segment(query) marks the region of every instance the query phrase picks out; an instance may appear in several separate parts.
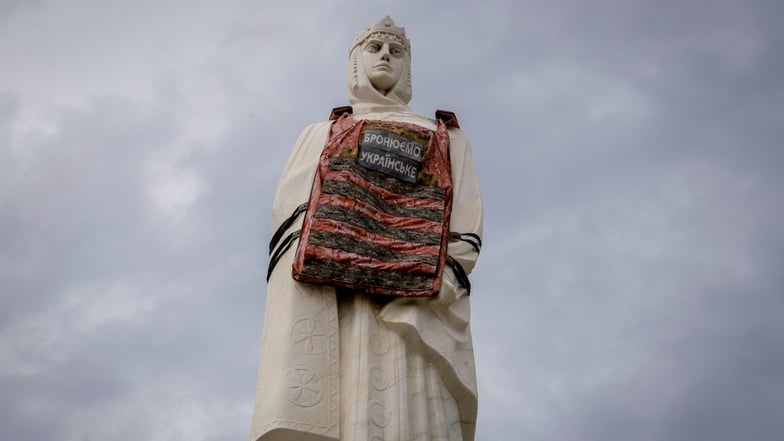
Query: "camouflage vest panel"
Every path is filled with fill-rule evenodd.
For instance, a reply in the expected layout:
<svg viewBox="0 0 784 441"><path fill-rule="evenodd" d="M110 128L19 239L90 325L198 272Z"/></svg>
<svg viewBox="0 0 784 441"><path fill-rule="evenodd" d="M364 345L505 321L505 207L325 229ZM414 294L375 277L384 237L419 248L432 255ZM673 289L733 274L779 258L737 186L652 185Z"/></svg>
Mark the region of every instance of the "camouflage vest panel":
<svg viewBox="0 0 784 441"><path fill-rule="evenodd" d="M370 293L401 296L431 296L439 292L445 263L452 203L452 177L449 153L450 142L446 125L440 119L435 131L409 123L370 120L356 120L345 113L333 123L330 136L322 152L306 213L293 266L293 277L298 281L321 284Z"/></svg>

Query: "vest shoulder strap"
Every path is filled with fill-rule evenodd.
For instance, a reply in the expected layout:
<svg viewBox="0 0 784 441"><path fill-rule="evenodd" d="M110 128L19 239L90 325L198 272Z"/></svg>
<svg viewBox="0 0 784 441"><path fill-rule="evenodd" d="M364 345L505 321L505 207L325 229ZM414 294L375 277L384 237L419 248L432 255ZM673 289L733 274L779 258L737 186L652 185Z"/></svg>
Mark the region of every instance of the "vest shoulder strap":
<svg viewBox="0 0 784 441"><path fill-rule="evenodd" d="M347 114L352 115L353 113L353 108L350 106L340 106L332 109L329 119L329 120L333 121L339 119L343 114Z"/></svg>
<svg viewBox="0 0 784 441"><path fill-rule="evenodd" d="M436 110L435 115L436 119L443 121L446 126L450 128L460 128L456 114L453 112L445 110Z"/></svg>

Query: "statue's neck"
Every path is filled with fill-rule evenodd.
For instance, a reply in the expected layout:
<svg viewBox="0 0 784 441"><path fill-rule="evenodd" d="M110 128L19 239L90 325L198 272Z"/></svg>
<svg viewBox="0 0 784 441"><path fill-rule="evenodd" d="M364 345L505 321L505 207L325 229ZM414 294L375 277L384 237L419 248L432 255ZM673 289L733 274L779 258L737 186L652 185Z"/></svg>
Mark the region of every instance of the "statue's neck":
<svg viewBox="0 0 784 441"><path fill-rule="evenodd" d="M404 112L410 112L410 109L405 105L398 103L381 103L358 102L352 103L353 113L354 115L358 115L370 113Z"/></svg>

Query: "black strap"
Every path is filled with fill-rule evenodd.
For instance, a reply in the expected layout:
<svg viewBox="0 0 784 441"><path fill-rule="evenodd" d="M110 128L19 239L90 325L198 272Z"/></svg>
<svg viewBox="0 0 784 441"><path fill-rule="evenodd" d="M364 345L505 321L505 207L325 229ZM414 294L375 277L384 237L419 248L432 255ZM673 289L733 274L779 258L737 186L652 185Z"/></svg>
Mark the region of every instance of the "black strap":
<svg viewBox="0 0 784 441"><path fill-rule="evenodd" d="M446 262L452 269L456 277L459 284L467 289L467 295L470 295L471 287L468 276L460 263L451 256L447 255ZM450 239L459 240L470 244L477 253L480 253L482 242L481 238L478 234L472 233L464 233L450 232Z"/></svg>
<svg viewBox="0 0 784 441"><path fill-rule="evenodd" d="M293 212L278 228L275 233L272 237L270 241L269 248L269 254L272 254L273 250L282 237L286 230L288 230L298 217L302 213L307 209L308 203L306 202L297 207Z"/></svg>
<svg viewBox="0 0 784 441"><path fill-rule="evenodd" d="M299 238L301 231L297 230L288 235L281 243L279 247L275 250L274 254L270 258L270 260L266 280L269 281L270 277L276 266L281 257L286 253L291 246L294 241Z"/></svg>
<svg viewBox="0 0 784 441"><path fill-rule="evenodd" d="M451 256L447 255L446 258L446 262L453 270L459 284L464 287L467 291L467 295L470 296L471 288L470 282L466 273L464 269L460 263Z"/></svg>
<svg viewBox="0 0 784 441"><path fill-rule="evenodd" d="M482 242L480 236L474 233L462 233L450 232L450 239L460 240L470 244L474 248L477 253L479 253L482 245Z"/></svg>
<svg viewBox="0 0 784 441"><path fill-rule="evenodd" d="M302 213L306 211L308 204L307 202L298 206L292 213L277 229L270 241L269 248L270 259L266 281L268 281L273 271L281 257L290 247L294 240L298 238L300 234L300 230L290 233L276 249L275 249L284 234Z"/></svg>

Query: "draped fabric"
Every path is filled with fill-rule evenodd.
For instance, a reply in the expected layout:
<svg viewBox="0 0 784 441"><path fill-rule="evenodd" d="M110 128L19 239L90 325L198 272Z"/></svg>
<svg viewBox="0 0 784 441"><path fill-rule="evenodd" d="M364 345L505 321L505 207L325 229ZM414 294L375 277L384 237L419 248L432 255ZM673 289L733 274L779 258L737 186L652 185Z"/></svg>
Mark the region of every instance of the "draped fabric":
<svg viewBox="0 0 784 441"><path fill-rule="evenodd" d="M473 441L477 411L477 392L470 322L470 299L449 268L445 270L440 291L435 297L392 297L351 292L293 281L291 272L294 250L293 246L283 255L268 282L256 399L250 437L250 441L382 441L434 440L445 441ZM272 228L276 228L301 204L307 201L321 152L329 134L330 122L326 121L308 126L299 137L282 174L273 205ZM481 198L469 142L460 129L449 129L453 184L453 204L450 225L451 231L481 235L482 223ZM404 122L434 130L436 126L433 120L411 113L406 106L410 93L410 81L401 93L383 97L357 70L356 48L351 53L349 67L349 91L355 118ZM479 255L469 243L450 240L447 251L470 274ZM296 222L287 233L301 228L301 222ZM481 299L481 290L472 297Z"/></svg>

